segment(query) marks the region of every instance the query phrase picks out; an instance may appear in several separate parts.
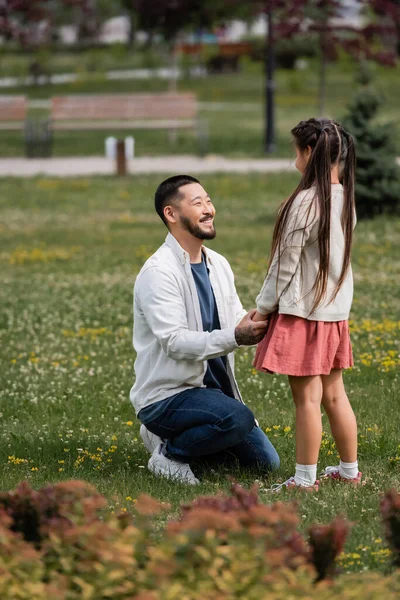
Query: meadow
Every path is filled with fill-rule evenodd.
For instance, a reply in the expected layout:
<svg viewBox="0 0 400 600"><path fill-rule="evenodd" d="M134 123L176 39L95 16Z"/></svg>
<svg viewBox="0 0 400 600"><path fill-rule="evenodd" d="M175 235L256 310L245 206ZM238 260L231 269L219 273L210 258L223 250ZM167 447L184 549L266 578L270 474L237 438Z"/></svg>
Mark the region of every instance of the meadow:
<svg viewBox="0 0 400 600"><path fill-rule="evenodd" d="M238 470L203 472L201 485L195 489L153 477L146 469L148 456L139 436L139 425L129 401L129 391L134 379L132 339L132 289L135 277L146 258L163 242L166 232L153 209L153 191L163 175L148 177L78 179L3 179L0 201L0 352L2 368L0 374L0 489L9 490L26 478L37 489L47 483L74 478L88 480L109 498L109 511L131 510L142 491L172 505L172 515L179 504L204 494L213 494L230 487L226 476L231 473L245 486L253 485L255 475ZM350 319L356 366L345 374L345 382L359 422L359 457L364 484L356 488L325 481L317 494L284 491L279 497L268 492L270 485L293 474L294 458L294 412L285 377L260 374L251 367L255 348L242 348L237 351L237 377L243 396L276 446L282 460L281 471L272 477L258 477L261 498L266 502L296 498L304 530L313 522L325 523L341 512L354 524L342 561L345 571L387 570L391 553L384 545L378 506L382 492L392 487L400 489L399 337L400 218L383 218L357 224L353 263L356 293ZM266 270L266 261L276 209L298 180L295 173L244 176L234 175L203 176L201 180L217 206L217 237L210 245L230 259L243 305L252 309ZM337 463L338 457L324 416L324 432L319 468Z"/></svg>
<svg viewBox="0 0 400 600"><path fill-rule="evenodd" d="M265 80L261 63L245 60L239 73L215 75L197 78L184 77L177 82L177 90L195 92L200 103L199 117L208 124L209 139L207 154L222 154L233 157L263 157L264 121L264 96ZM310 59L305 70L276 69L276 148L272 156L287 157L292 155L290 131L300 120L318 115L318 77L319 67L316 59ZM148 130L126 131L59 131L54 134L53 152L55 156L94 155L104 155L104 139L110 135L122 136L130 134L135 135L135 155L194 154L198 151L198 144L192 132L180 132L176 144L169 143L167 131ZM2 94L24 94L31 100L47 100L53 96L74 94L127 93L159 92L168 90L169 82L161 79L107 81L104 70L80 70L81 64L77 54L64 64L69 71L74 63L78 78L74 83L10 88L2 89ZM340 120L347 111L348 104L359 89L356 77L358 67L349 59L343 58L336 63L329 64L327 70L327 92L326 115ZM400 91L399 65L395 68L385 68L371 64L374 79L373 84L385 101L378 120L382 122L398 122L398 99ZM24 141L21 132L0 131L0 157L24 156ZM49 116L45 108L32 108L29 113L31 118ZM397 140L400 155L400 134L393 128L393 134ZM8 73L6 68L2 71L0 62L0 75ZM121 61L120 68L125 66Z"/></svg>

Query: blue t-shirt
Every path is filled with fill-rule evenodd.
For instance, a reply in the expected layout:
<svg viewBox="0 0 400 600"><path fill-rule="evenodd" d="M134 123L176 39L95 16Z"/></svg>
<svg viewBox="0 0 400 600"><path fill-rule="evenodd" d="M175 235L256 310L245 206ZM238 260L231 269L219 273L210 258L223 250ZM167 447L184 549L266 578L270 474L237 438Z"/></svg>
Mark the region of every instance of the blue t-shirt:
<svg viewBox="0 0 400 600"><path fill-rule="evenodd" d="M196 286L200 305L203 326L203 330L210 332L216 329L221 329L218 312L214 295L209 278L209 273L203 256L202 262L191 264L192 272ZM204 379L204 384L209 388L215 388L219 389L225 394L229 396L234 397L226 366L226 356L208 359L206 373Z"/></svg>

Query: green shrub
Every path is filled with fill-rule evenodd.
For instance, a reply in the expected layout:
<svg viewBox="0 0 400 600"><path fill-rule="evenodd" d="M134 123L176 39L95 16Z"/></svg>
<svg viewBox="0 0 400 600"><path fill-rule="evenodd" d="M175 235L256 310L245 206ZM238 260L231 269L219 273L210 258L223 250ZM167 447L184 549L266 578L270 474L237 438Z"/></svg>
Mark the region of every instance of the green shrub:
<svg viewBox="0 0 400 600"><path fill-rule="evenodd" d="M370 76L367 71L362 71L361 76L362 88L348 107L348 113L343 122L345 126L355 138L357 156L356 179L355 193L358 218L370 218L387 213L392 214L400 212L400 168L396 162L397 152L395 134L395 128L393 123L381 124L377 119L379 111L383 104L383 97L372 87Z"/></svg>

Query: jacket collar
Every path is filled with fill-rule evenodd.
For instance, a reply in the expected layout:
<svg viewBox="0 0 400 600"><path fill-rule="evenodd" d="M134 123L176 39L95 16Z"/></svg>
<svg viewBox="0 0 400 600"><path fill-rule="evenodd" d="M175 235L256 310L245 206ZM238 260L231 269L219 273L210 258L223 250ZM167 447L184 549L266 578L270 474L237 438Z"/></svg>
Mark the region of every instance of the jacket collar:
<svg viewBox="0 0 400 600"><path fill-rule="evenodd" d="M183 265L186 263L190 264L190 257L189 253L184 250L173 235L170 233L168 233L165 242L173 251ZM206 262L212 264L212 260L207 248L203 244L202 249L206 258Z"/></svg>

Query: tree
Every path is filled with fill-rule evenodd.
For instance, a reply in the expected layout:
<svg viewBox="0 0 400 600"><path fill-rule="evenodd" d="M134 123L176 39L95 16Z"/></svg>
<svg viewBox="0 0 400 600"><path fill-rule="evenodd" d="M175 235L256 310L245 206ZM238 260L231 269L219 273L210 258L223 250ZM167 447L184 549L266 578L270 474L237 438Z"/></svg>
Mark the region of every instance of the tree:
<svg viewBox="0 0 400 600"><path fill-rule="evenodd" d="M356 195L357 213L360 218L370 218L385 213L400 213L400 168L396 162L396 145L394 140L392 123L382 125L375 120L384 99L373 89L368 72L364 71L362 75L362 88L349 106L348 114L343 121L345 128L349 130L355 138L357 157L356 182Z"/></svg>
<svg viewBox="0 0 400 600"><path fill-rule="evenodd" d="M264 57L265 73L265 105L266 109L265 130L265 151L269 154L274 148L274 69L275 65L274 48L276 40L289 39L299 35L315 36L319 47L320 55L318 110L320 115L325 114L327 64L331 60L336 59L341 49L349 53L358 60L373 60L385 65L394 65L396 57L393 51L382 44L383 37L392 34L396 28L400 29L400 0L355 0L361 10L378 13L389 14L392 22L376 23L367 18L367 23L358 27L345 23L342 0L265 0L226 0L226 10L238 4L246 5L254 15L267 14L268 30Z"/></svg>
<svg viewBox="0 0 400 600"><path fill-rule="evenodd" d="M371 6L372 12L376 15L383 30L382 35L384 45L388 45L391 49L391 50L396 52L399 57L400 53L400 0L371 0Z"/></svg>
<svg viewBox="0 0 400 600"><path fill-rule="evenodd" d="M349 24L345 18L343 0L298 0L293 2L293 9L288 15L284 14L282 18L289 19L292 26L290 31L277 28L277 37L288 34L292 37L299 35L306 35L315 36L318 44L320 57L318 111L321 116L325 114L327 66L329 62L337 58L340 50L344 50L359 61L367 59L375 61L381 64L394 66L396 58L394 52L382 46L382 36L394 30L389 24L373 23L368 17L366 23L358 26ZM394 3L387 0L356 0L360 10L366 12L371 8ZM285 3L287 8L292 3Z"/></svg>
<svg viewBox="0 0 400 600"><path fill-rule="evenodd" d="M78 36L80 39L87 38L92 38L97 34L99 25L96 0L0 0L0 36L6 41L15 41L23 46L32 47L37 47L51 42L59 23L60 13L70 13L71 22L76 22L79 32Z"/></svg>
<svg viewBox="0 0 400 600"><path fill-rule="evenodd" d="M0 36L6 41L15 40L24 45L41 40L47 34L49 11L49 0L0 0Z"/></svg>
<svg viewBox="0 0 400 600"><path fill-rule="evenodd" d="M68 7L74 8L74 16L73 21L77 28L77 40L84 43L92 40L96 38L99 32L100 27L99 10L98 12L97 0L61 0L61 3Z"/></svg>
<svg viewBox="0 0 400 600"><path fill-rule="evenodd" d="M177 55L175 51L180 34L186 31L197 31L211 26L228 14L232 17L236 14L243 13L239 6L230 0L189 0L124 0L125 7L129 6L134 16L131 20L136 28L148 32L152 38L155 34L160 34L167 44L171 55L171 64L176 65ZM173 78L170 84L175 87L177 81Z"/></svg>

